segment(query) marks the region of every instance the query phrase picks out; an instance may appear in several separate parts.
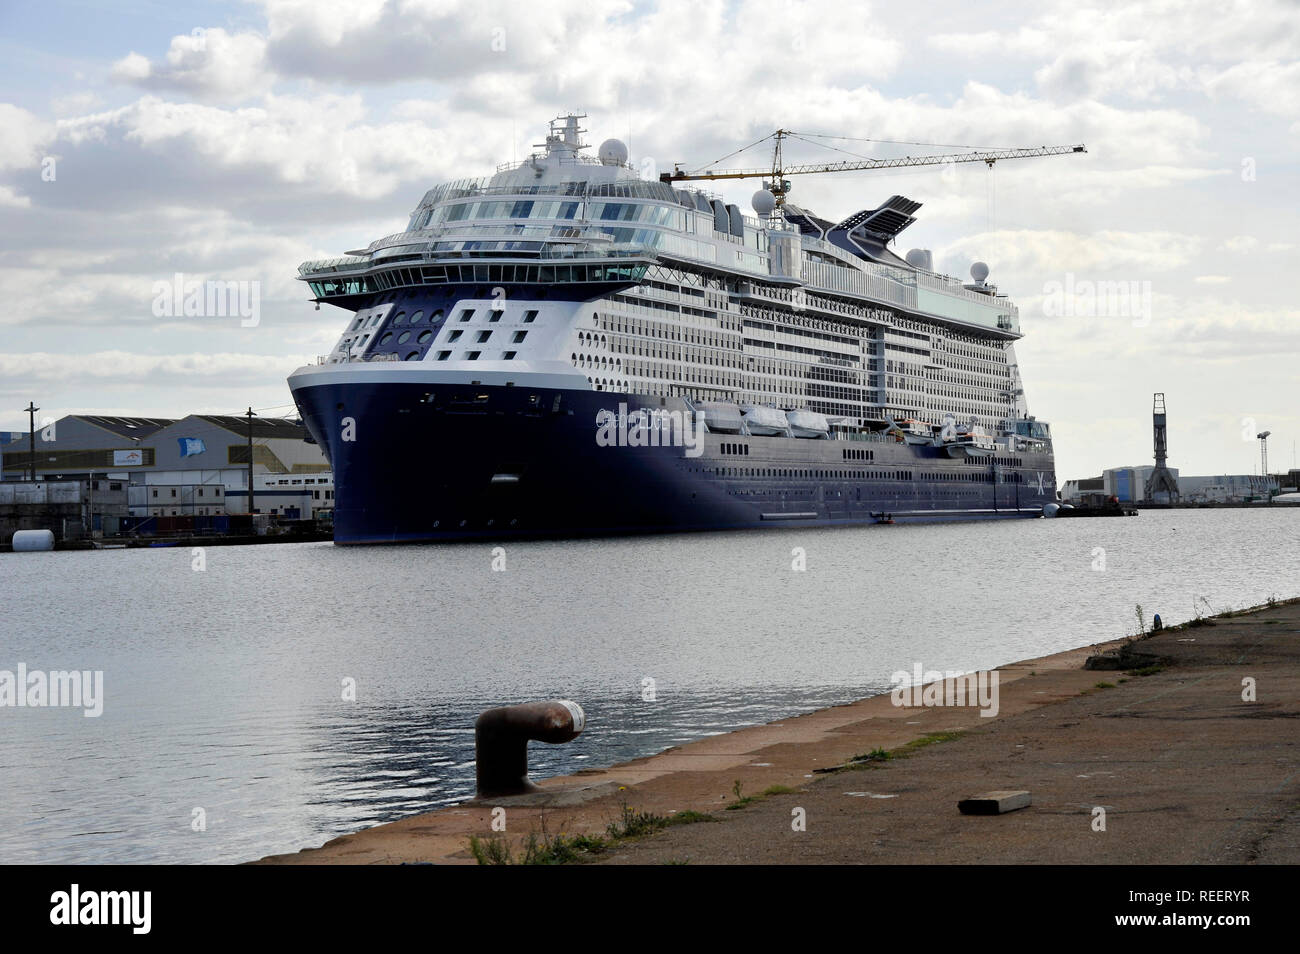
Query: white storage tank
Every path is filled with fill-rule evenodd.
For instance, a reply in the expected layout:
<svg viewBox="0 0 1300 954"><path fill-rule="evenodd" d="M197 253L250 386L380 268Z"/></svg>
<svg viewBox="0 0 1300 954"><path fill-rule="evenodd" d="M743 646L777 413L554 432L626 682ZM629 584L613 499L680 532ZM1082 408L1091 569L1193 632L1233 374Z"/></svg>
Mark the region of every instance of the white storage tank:
<svg viewBox="0 0 1300 954"><path fill-rule="evenodd" d="M39 530L19 530L14 533L11 543L14 552L30 552L53 551L55 543L54 533L48 529Z"/></svg>

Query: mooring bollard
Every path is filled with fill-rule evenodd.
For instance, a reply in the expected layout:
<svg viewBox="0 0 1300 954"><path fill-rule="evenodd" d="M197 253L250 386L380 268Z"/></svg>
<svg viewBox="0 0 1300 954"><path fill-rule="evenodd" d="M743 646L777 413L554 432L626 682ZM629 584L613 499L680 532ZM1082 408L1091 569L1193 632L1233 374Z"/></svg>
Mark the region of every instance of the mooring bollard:
<svg viewBox="0 0 1300 954"><path fill-rule="evenodd" d="M532 740L555 744L567 742L577 737L585 728L585 715L580 705L568 700L550 700L491 709L481 713L475 724L476 762L476 788L478 797L499 797L531 793L541 790L528 780L527 743Z"/></svg>

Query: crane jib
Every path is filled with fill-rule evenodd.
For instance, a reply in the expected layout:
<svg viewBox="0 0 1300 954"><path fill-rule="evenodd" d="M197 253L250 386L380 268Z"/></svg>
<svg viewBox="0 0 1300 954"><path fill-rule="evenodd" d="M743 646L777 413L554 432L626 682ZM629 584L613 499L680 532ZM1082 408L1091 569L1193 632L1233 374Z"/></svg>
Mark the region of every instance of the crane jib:
<svg viewBox="0 0 1300 954"><path fill-rule="evenodd" d="M914 156L839 162L827 164L804 164L786 167L780 165L779 159L770 167L695 173L685 173L678 167L674 172L660 174L660 180L667 183L676 181L757 178L761 177L778 180L786 175L851 171L934 165L965 162L984 162L990 166L998 160L1052 156L1088 152L1084 144L1066 145L1019 148L924 156Z"/></svg>

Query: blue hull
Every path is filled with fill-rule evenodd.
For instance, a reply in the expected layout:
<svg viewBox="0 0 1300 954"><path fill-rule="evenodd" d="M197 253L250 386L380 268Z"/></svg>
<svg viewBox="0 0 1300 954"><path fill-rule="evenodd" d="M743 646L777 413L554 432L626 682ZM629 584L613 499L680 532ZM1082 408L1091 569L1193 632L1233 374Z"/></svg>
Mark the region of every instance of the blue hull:
<svg viewBox="0 0 1300 954"><path fill-rule="evenodd" d="M1036 517L1055 496L1050 453L980 460L948 457L940 449L877 441L818 440L711 433L704 435L702 455L691 457L684 446L602 446L597 439L597 414L620 408L684 411L678 399L552 388L415 383L313 383L293 389L299 412L334 467L334 542L345 544L592 535L870 524L889 517L898 522Z"/></svg>

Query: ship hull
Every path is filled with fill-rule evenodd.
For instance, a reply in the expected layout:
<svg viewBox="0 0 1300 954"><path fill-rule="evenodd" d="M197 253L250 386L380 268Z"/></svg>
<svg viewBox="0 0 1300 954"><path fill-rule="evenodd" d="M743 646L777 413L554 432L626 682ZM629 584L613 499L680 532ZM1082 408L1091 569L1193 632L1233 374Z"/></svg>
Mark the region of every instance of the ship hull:
<svg viewBox="0 0 1300 954"><path fill-rule="evenodd" d="M889 517L895 522L1036 517L1055 496L1051 454L1025 454L988 461L954 460L939 448L881 441L821 440L708 433L693 447L694 432L664 431L663 446L636 446L637 441L658 441L635 427L600 428L597 422L641 410L668 415L688 410L680 399L563 388L449 383L432 380L382 381L332 380L327 373L290 383L302 418L334 468L334 542L348 544L573 536L872 524Z"/></svg>

